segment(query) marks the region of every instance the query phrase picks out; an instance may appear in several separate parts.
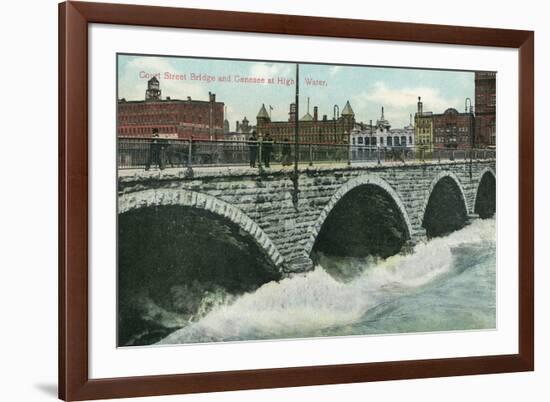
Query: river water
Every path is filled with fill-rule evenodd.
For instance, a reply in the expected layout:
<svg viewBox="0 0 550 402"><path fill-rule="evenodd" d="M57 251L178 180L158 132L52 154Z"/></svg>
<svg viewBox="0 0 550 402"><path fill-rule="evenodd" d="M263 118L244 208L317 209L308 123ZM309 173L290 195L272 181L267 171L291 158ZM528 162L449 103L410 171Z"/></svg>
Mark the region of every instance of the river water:
<svg viewBox="0 0 550 402"><path fill-rule="evenodd" d="M318 264L313 271L263 285L254 291L237 296L209 294L209 311L160 340L159 344L171 344L352 335L401 333L496 328L496 235L494 219L476 220L462 229L443 237L434 238L425 243L418 244L411 253L395 255L385 259L369 258L340 258L317 256Z"/></svg>

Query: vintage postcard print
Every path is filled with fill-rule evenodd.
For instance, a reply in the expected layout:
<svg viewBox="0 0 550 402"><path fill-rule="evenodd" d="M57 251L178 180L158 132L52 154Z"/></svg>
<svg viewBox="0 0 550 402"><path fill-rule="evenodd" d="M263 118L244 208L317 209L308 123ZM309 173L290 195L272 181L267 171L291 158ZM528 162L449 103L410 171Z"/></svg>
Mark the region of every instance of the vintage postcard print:
<svg viewBox="0 0 550 402"><path fill-rule="evenodd" d="M121 54L117 56L118 289L118 347L132 346L443 331L488 330L496 328L496 72L438 70L289 62Z"/></svg>

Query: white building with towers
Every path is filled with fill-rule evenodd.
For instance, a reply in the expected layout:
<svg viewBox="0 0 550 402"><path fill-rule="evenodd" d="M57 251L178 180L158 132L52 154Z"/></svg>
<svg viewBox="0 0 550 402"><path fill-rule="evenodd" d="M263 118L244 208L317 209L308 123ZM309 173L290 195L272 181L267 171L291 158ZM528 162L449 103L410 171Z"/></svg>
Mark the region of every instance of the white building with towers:
<svg viewBox="0 0 550 402"><path fill-rule="evenodd" d="M385 118L384 109L382 105L380 118L373 125L372 120L368 124L364 124L361 128L354 129L351 134L351 146L359 146L387 148L413 148L415 143L415 132L411 113L409 125L402 128L391 128L390 122Z"/></svg>

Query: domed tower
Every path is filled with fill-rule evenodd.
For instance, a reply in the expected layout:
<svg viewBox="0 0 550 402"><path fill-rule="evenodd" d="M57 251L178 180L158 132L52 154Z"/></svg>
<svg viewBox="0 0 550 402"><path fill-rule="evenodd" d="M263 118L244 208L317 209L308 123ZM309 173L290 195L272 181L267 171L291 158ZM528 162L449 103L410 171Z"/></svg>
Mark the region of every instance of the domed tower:
<svg viewBox="0 0 550 402"><path fill-rule="evenodd" d="M249 133L251 128L249 124L249 121L246 116L245 116L240 125L240 130L241 132L246 134Z"/></svg>
<svg viewBox="0 0 550 402"><path fill-rule="evenodd" d="M161 93L159 81L154 75L148 82L147 85L147 89L145 95L145 99L146 101L150 101L161 100Z"/></svg>

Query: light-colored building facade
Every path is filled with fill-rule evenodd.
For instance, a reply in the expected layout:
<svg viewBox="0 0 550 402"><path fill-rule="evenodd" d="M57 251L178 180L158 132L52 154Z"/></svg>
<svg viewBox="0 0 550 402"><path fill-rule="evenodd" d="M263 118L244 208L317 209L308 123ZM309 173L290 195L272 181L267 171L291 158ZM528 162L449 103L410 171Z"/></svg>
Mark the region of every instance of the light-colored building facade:
<svg viewBox="0 0 550 402"><path fill-rule="evenodd" d="M415 144L415 128L412 122L412 115L409 125L402 128L391 128L390 122L384 118L384 108L382 106L381 115L374 126L371 121L368 125L363 125L361 129L358 125L351 133L351 145L372 147L389 148L413 148Z"/></svg>
<svg viewBox="0 0 550 402"><path fill-rule="evenodd" d="M415 145L417 149L426 152L433 152L434 147L433 128L433 112L424 112L421 97L418 97L417 110L415 114Z"/></svg>

